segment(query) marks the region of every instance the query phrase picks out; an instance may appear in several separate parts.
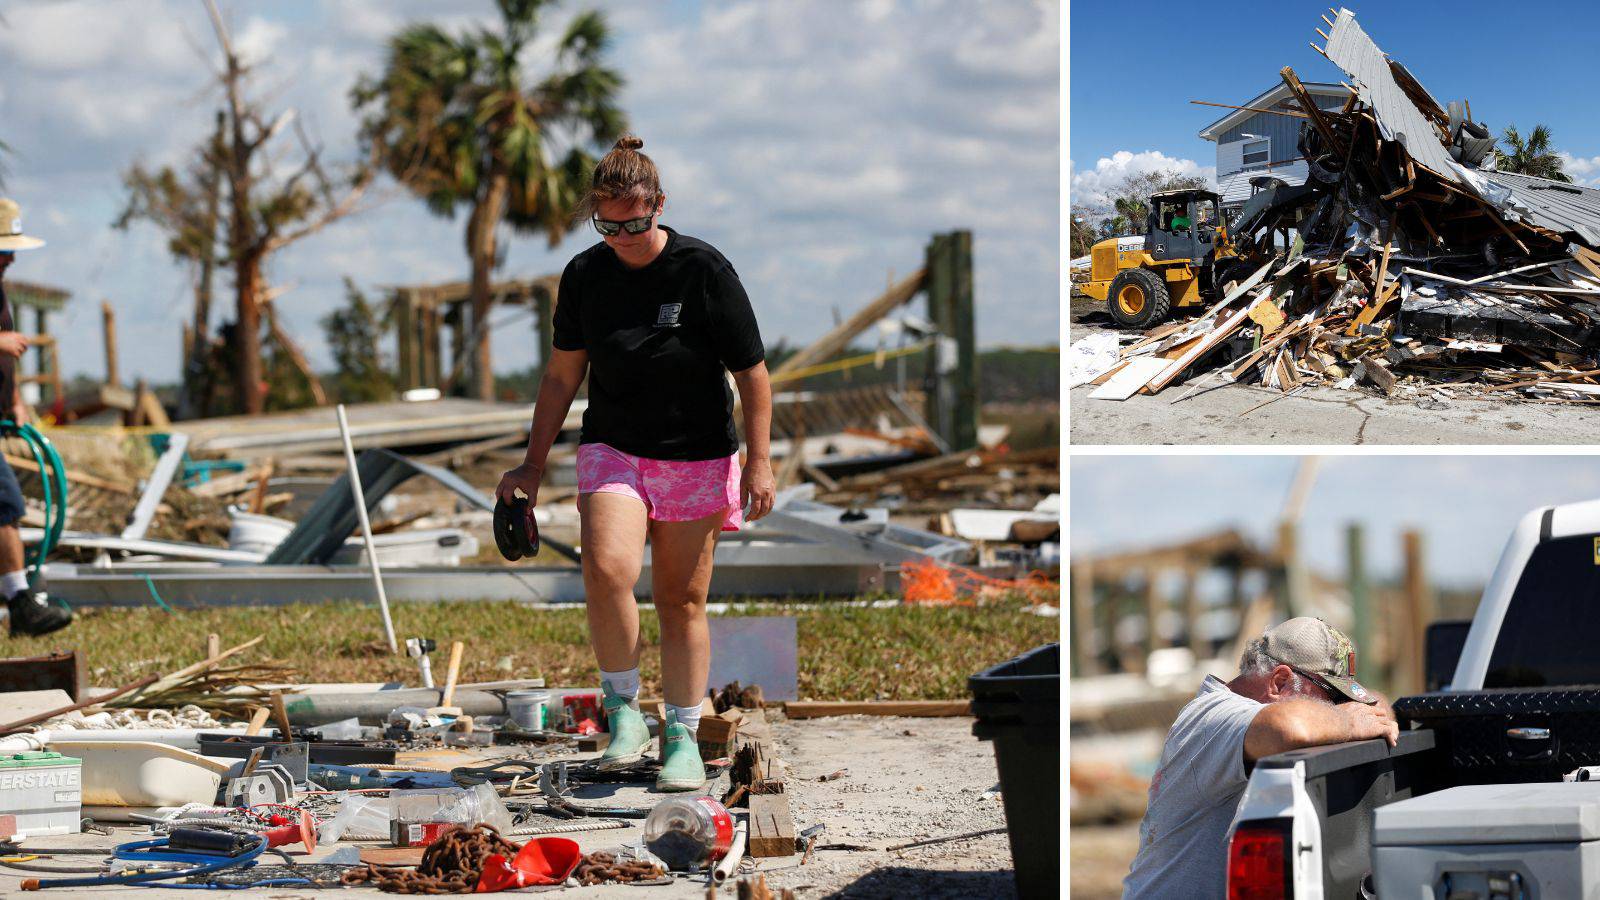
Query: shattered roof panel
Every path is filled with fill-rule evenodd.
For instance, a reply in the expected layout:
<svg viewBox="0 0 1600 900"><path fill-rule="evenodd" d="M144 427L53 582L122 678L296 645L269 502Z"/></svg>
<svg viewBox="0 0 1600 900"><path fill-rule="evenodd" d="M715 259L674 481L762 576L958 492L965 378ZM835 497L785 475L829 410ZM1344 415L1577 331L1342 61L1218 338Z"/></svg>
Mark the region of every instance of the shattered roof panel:
<svg viewBox="0 0 1600 900"><path fill-rule="evenodd" d="M1403 91L1394 77L1385 55L1357 23L1351 10L1341 9L1330 33L1326 48L1327 56L1351 77L1361 100L1370 106L1386 137L1400 142L1415 161L1443 177L1464 185L1469 183L1438 137L1436 129Z"/></svg>
<svg viewBox="0 0 1600 900"><path fill-rule="evenodd" d="M1509 204L1490 197L1508 216L1521 219L1529 224L1564 234L1574 234L1590 246L1600 245L1600 190L1527 175L1479 170L1476 175L1512 193Z"/></svg>

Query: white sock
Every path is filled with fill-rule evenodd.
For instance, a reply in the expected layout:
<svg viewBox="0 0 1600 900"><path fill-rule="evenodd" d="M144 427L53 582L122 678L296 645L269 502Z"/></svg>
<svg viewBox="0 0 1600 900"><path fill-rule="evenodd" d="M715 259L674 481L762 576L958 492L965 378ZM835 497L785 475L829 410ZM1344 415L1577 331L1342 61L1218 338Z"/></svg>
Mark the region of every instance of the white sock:
<svg viewBox="0 0 1600 900"><path fill-rule="evenodd" d="M0 583L0 590L3 590L5 599L11 597L17 593L25 590L29 587L25 571L18 570L11 572L5 573Z"/></svg>
<svg viewBox="0 0 1600 900"><path fill-rule="evenodd" d="M664 705L666 711L674 716L678 722L682 724L690 731L691 735L697 735L698 726L701 718L702 708L700 704L687 707L682 707L668 703Z"/></svg>
<svg viewBox="0 0 1600 900"><path fill-rule="evenodd" d="M618 696L626 698L631 706L637 707L637 697L640 686L639 668L635 667L621 672L607 672L601 669L602 687L609 688L610 692Z"/></svg>

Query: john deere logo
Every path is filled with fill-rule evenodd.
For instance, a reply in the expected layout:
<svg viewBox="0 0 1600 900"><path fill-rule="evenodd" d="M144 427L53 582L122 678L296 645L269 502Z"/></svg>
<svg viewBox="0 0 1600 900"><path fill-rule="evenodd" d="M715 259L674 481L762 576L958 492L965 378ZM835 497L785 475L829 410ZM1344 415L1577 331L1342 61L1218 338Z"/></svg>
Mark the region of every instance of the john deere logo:
<svg viewBox="0 0 1600 900"><path fill-rule="evenodd" d="M1600 537L1594 537L1594 561L1595 565L1600 565Z"/></svg>

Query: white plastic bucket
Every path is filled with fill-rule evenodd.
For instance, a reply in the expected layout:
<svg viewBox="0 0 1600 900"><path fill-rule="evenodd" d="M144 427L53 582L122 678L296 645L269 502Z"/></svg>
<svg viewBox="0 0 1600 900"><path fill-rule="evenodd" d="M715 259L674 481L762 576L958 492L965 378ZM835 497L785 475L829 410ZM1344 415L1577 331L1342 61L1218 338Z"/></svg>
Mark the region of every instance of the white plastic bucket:
<svg viewBox="0 0 1600 900"><path fill-rule="evenodd" d="M229 549L264 554L270 554L295 527L294 522L275 517L251 513L236 509L229 509L231 519L228 539Z"/></svg>
<svg viewBox="0 0 1600 900"><path fill-rule="evenodd" d="M506 697L507 714L522 730L537 731L546 729L547 711L550 695L549 690L523 690L507 692Z"/></svg>

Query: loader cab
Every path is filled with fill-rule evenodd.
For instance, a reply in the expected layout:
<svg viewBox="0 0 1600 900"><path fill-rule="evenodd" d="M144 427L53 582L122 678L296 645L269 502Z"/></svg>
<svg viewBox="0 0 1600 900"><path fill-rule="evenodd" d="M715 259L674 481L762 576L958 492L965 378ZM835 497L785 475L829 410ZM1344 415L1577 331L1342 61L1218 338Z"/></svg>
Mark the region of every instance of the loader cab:
<svg viewBox="0 0 1600 900"><path fill-rule="evenodd" d="M1154 260L1204 260L1212 253L1222 221L1218 195L1212 192L1196 190L1180 190L1156 193L1151 196L1146 249Z"/></svg>

